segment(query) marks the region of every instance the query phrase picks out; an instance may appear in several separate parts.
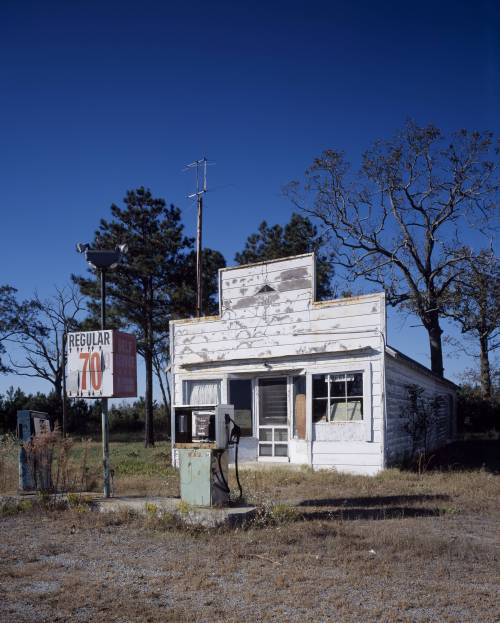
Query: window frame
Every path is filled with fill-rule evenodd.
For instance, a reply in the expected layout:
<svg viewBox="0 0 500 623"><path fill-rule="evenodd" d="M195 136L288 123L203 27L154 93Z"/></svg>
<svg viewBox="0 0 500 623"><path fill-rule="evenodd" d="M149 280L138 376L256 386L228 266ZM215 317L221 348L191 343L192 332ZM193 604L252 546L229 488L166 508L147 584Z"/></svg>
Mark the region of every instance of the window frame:
<svg viewBox="0 0 500 623"><path fill-rule="evenodd" d="M244 376L230 375L225 379L226 383L226 392L227 400L228 404L233 404L231 396L231 391L230 386L232 381L245 381L250 383L251 415L251 428L249 433L245 432L241 432L241 437L247 437L245 438L255 437L255 385L254 378L249 376Z"/></svg>
<svg viewBox="0 0 500 623"><path fill-rule="evenodd" d="M224 403L223 398L223 379L215 377L197 377L195 378L185 378L181 379L182 404L192 406L207 406L212 403L201 403L198 405L192 405L188 400L188 393L187 391L188 383L198 383L209 382L218 384L218 398L219 402L213 403L214 405Z"/></svg>
<svg viewBox="0 0 500 623"><path fill-rule="evenodd" d="M313 384L313 392L312 396L313 406L313 414L314 412L314 400L326 400L327 409L326 410L327 419L319 422L339 424L356 423L363 423L365 419L364 403L365 399L364 394L364 371L358 371L340 372L320 372L312 374ZM332 406L335 404L348 404L350 398L356 400L360 400L361 410L361 418L350 420L338 420L332 419ZM363 389L361 395L355 395L349 396L347 387L348 375L361 374L361 384ZM330 380L330 376L339 376L344 375L343 382L345 386L345 392L343 397L331 396L331 383L335 381ZM327 384L327 396L314 398L314 377L323 376L329 378L324 380Z"/></svg>
<svg viewBox="0 0 500 623"><path fill-rule="evenodd" d="M312 430L310 434L314 435L313 430L317 427L323 427L332 430L341 430L345 427L352 427L360 430L364 430L363 437L365 441L373 441L373 418L372 387L373 377L372 362L366 360L366 362L336 363L315 366L314 369L309 369L307 374L308 380L308 390L310 387L310 391L307 401L310 425L312 426ZM358 420L345 422L325 421L313 422L313 376L320 374L354 373L359 372L363 373L363 420Z"/></svg>

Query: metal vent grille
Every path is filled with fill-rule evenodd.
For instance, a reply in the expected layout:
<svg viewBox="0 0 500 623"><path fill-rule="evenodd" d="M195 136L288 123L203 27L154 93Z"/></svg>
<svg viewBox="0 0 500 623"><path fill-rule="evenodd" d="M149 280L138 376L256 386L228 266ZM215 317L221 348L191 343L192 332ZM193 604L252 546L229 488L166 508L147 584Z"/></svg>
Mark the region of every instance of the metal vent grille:
<svg viewBox="0 0 500 623"><path fill-rule="evenodd" d="M267 284L265 284L262 288L258 290L257 294L264 293L275 292L276 290Z"/></svg>

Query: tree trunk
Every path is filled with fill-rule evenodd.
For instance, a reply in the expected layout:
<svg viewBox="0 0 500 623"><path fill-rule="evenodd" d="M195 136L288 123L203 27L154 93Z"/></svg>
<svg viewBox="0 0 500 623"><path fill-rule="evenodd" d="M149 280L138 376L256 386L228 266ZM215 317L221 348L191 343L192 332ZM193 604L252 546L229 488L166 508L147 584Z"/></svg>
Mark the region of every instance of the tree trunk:
<svg viewBox="0 0 500 623"><path fill-rule="evenodd" d="M491 399L491 380L488 344L488 336L480 336L480 374L481 390L482 394L485 399Z"/></svg>
<svg viewBox="0 0 500 623"><path fill-rule="evenodd" d="M146 322L144 334L145 340L145 348L144 353L146 374L145 401L145 447L151 447L155 445L154 438L153 405L153 369L154 363L153 359L154 355L153 340L153 322L152 315L153 299L152 280L150 276L147 281L146 296L147 303L146 312Z"/></svg>
<svg viewBox="0 0 500 623"><path fill-rule="evenodd" d="M58 373L53 382L54 392L58 402L57 412L50 415L53 417L53 425L57 424L62 428L63 403L62 380L62 375Z"/></svg>
<svg viewBox="0 0 500 623"><path fill-rule="evenodd" d="M165 383L162 375L161 364L155 359L154 366L156 375L160 388L162 396L164 408L164 413L167 425L167 436L170 437L170 403L169 396L167 399L167 392L165 387ZM168 384L167 387L168 390Z"/></svg>
<svg viewBox="0 0 500 623"><path fill-rule="evenodd" d="M439 323L439 317L435 314L427 320L426 327L429 336L431 363L431 371L443 378L444 372L443 362L442 343L441 335L443 331L442 330Z"/></svg>
<svg viewBox="0 0 500 623"><path fill-rule="evenodd" d="M145 447L150 447L154 446L154 435L153 412L153 360L152 349L148 346L144 350L144 355L146 375L145 382L146 380L145 395Z"/></svg>

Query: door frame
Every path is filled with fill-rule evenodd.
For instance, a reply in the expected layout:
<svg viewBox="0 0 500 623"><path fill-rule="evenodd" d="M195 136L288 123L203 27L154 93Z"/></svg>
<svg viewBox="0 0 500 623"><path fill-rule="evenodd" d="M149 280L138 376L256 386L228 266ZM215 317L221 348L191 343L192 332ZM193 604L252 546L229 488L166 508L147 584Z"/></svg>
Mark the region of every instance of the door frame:
<svg viewBox="0 0 500 623"><path fill-rule="evenodd" d="M254 401L255 423L255 434L258 443L257 448L257 461L264 462L289 463L290 459L291 423L292 418L290 394L290 389L293 382L291 375L280 373L277 371L273 374L256 375L254 379L255 390ZM260 440L260 399L259 390L260 386L259 382L262 378L263 380L272 378L284 378L286 386L287 408L287 419L286 424L280 425L276 425L262 426L262 428L271 428L273 431L273 441L268 443L272 443L273 449L273 453L275 444L274 437L274 428L282 429L287 428L287 456L259 456ZM285 444L284 440L277 443Z"/></svg>

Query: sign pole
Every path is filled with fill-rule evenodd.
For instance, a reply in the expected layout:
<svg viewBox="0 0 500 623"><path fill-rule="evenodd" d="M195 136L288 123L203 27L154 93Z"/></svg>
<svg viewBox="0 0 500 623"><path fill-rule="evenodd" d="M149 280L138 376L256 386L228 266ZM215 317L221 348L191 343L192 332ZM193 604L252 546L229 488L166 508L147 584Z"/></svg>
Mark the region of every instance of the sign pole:
<svg viewBox="0 0 500 623"><path fill-rule="evenodd" d="M101 398L102 420L102 441L103 461L104 483L104 498L111 498L110 477L109 448L109 430L108 407L108 398ZM101 267L101 328L103 332L106 328L106 311L105 307L106 303L106 294L105 269Z"/></svg>
<svg viewBox="0 0 500 623"><path fill-rule="evenodd" d="M62 373L62 437L65 438L66 436L67 420L67 403L66 380L66 325L63 330L62 341L61 367Z"/></svg>

